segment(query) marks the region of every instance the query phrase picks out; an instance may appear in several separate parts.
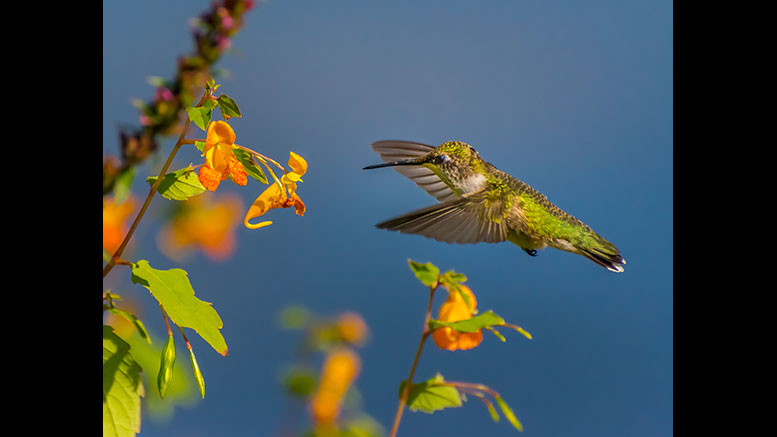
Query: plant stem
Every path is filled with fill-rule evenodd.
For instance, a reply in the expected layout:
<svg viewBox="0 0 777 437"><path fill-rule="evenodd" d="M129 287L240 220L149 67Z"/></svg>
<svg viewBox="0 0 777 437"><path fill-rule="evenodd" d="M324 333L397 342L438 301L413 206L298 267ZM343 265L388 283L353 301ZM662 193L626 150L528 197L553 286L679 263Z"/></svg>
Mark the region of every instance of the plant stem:
<svg viewBox="0 0 777 437"><path fill-rule="evenodd" d="M428 325L431 315L432 304L434 293L437 287L430 287L429 300L424 322L423 332L421 338L409 375L403 390L400 396L400 400L395 417L390 435L390 437L395 437L397 432L398 428L407 400L412 383L412 379L418 364L423 347L427 338L431 332Z"/></svg>
<svg viewBox="0 0 777 437"><path fill-rule="evenodd" d="M187 117L184 126L178 139L152 187L134 221L124 238L121 244L103 270L103 277L104 279L116 264L116 260L121 256L139 223L143 217L162 180L174 158L177 152L184 143L184 137L191 121ZM205 101L208 95L207 91L196 106L199 107Z"/></svg>

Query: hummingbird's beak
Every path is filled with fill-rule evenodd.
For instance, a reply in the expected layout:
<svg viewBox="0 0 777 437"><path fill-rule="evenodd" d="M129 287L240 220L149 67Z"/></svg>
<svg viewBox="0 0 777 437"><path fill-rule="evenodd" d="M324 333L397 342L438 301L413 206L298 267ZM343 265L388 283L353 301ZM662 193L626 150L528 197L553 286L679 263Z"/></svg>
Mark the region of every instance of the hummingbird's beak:
<svg viewBox="0 0 777 437"><path fill-rule="evenodd" d="M392 166L407 165L421 165L414 159L406 159L402 160L372 165L364 167L363 170L379 168Z"/></svg>

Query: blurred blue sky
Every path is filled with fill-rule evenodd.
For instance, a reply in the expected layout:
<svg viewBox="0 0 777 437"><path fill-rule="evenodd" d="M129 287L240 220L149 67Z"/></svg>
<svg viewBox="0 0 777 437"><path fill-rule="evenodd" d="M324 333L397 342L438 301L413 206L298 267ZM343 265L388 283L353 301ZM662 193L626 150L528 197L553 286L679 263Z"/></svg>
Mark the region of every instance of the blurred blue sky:
<svg viewBox="0 0 777 437"><path fill-rule="evenodd" d="M290 361L297 337L276 327L276 315L285 305L301 303L324 315L349 310L360 312L371 328L371 340L360 352L364 367L357 381L366 411L389 429L396 408L398 383L406 377L419 337L427 295L407 267L408 258L465 273L483 311L490 309L532 333L531 341L509 331L507 344L487 334L482 345L468 352L444 352L428 343L415 379L427 379L439 371L449 379L480 382L498 390L514 409L528 436L668 436L673 429L673 14L671 1L354 1L272 0L251 10L229 53L216 65L231 72L220 90L238 100L244 118L231 120L238 142L285 163L290 149L303 156L311 165L298 191L308 208L303 218L286 209L269 213L273 226L259 230L238 229L238 250L228 262L214 263L199 255L181 266L156 250L154 214L161 214L166 201L158 197L138 232L136 249L127 258L148 259L154 268L186 268L198 297L212 303L222 318L230 355L222 358L198 337L192 339L207 386L206 398L193 408L178 409L171 423L158 423L144 416L141 436L271 435L283 405L277 374ZM449 245L425 238L374 229L375 223L436 201L392 169L362 171L363 166L381 161L368 145L379 139L405 139L435 144L458 139L472 144L486 160L527 183L617 245L627 262L625 274L608 272L580 256L547 249L533 259L512 244ZM103 2L103 153L117 155L118 123L137 125L138 114L130 99L148 100L154 95L147 76L173 77L178 56L193 51L188 21L209 7L210 1ZM432 414L405 413L399 435L517 435L506 421L494 424L479 401L471 398L464 407ZM108 284L122 295L134 295L145 305L148 328L160 336L165 329L150 295L116 268ZM247 207L265 187L253 181L241 189L227 181L222 189L239 194ZM202 160L193 148L178 154L173 169ZM144 197L148 186L138 177L135 194ZM162 144L164 158L172 147L172 139ZM156 163L149 162L140 172L148 174Z"/></svg>

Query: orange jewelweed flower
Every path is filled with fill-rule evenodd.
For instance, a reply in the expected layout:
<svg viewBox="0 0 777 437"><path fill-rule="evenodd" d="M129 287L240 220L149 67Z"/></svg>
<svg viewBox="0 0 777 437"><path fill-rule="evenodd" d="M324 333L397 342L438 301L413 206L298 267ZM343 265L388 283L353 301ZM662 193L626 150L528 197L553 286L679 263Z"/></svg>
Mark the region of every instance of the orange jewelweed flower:
<svg viewBox="0 0 777 437"><path fill-rule="evenodd" d="M462 289L469 299L469 304L466 303L459 292L446 288L448 291L448 299L442 305L440 309L438 320L445 322L453 322L470 319L475 311L477 304L475 297L470 288L464 285L460 285ZM435 343L440 349L453 351L458 349L463 350L471 349L479 345L482 341L483 335L481 330L471 333L459 332L449 327L444 327L436 329L432 332L432 336Z"/></svg>
<svg viewBox="0 0 777 437"><path fill-rule="evenodd" d="M167 226L160 231L157 237L157 243L163 253L171 258L176 259L189 248L200 248L206 256L215 261L221 261L227 259L234 251L236 244L235 229L239 222L238 217L243 207L242 202L238 196L231 194L225 194L216 198L203 195L197 196L180 203L181 208Z"/></svg>
<svg viewBox="0 0 777 437"><path fill-rule="evenodd" d="M223 121L210 122L207 130L206 143L203 153L205 157L205 163L200 169L198 176L201 183L207 190L215 191L221 182L231 176L232 180L238 185L242 186L247 184L247 174L243 165L237 158L234 153L236 135L230 125Z"/></svg>
<svg viewBox="0 0 777 437"><path fill-rule="evenodd" d="M356 353L349 349L335 349L328 354L323 365L319 387L313 397L310 409L311 414L316 425L325 427L334 425L338 418L344 396L351 385L358 375L361 365L359 357Z"/></svg>
<svg viewBox="0 0 777 437"><path fill-rule="evenodd" d="M297 186L296 183L301 181L301 176L306 173L308 166L307 162L300 156L291 151L288 163L292 171L285 174L281 179L274 182L253 202L246 215L244 221L244 225L250 229L257 229L272 224L272 221L266 221L255 224L248 223L250 219L260 216L264 214L271 209L295 207L295 213L303 217L305 210L305 205L296 193Z"/></svg>
<svg viewBox="0 0 777 437"><path fill-rule="evenodd" d="M128 228L126 221L132 213L135 208L135 199L131 196L122 203L117 205L114 198L103 199L103 246L110 254L114 254L118 248L127 232Z"/></svg>
<svg viewBox="0 0 777 437"><path fill-rule="evenodd" d="M361 345L365 340L367 333L367 326L363 318L359 314L352 312L344 312L337 319L336 326L338 331L343 339L348 342L355 345Z"/></svg>

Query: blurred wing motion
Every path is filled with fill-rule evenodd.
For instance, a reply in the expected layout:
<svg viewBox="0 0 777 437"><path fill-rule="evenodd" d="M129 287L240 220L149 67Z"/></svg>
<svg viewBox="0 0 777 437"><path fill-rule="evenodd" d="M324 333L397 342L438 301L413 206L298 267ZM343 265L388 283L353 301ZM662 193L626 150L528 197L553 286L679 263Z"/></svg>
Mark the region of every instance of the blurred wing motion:
<svg viewBox="0 0 777 437"><path fill-rule="evenodd" d="M445 202L459 198L433 171L428 168L421 166L409 165L407 166L397 166L393 167L396 171L412 180L421 188L440 202ZM372 149L380 155L381 159L385 162L391 162L422 157L430 153L436 147L420 143L407 141L393 140L376 141L371 144Z"/></svg>
<svg viewBox="0 0 777 437"><path fill-rule="evenodd" d="M417 234L440 241L451 243L468 244L480 242L495 243L505 241L508 234L508 226L504 217L503 202L499 199L489 199L487 189L468 196L417 210L396 218L377 224L376 228L398 231L402 233Z"/></svg>

